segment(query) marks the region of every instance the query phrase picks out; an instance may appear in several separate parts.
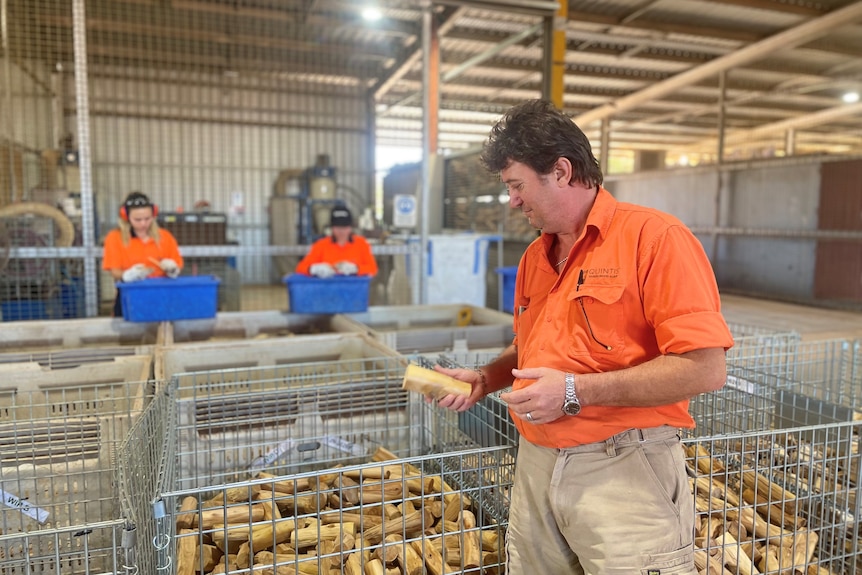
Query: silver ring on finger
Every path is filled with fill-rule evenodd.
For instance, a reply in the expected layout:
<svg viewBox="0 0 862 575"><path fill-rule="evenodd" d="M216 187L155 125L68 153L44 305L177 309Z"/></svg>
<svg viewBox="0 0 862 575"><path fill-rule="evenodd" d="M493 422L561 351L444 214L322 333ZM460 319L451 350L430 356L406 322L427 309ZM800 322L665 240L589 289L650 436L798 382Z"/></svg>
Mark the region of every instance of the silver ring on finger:
<svg viewBox="0 0 862 575"><path fill-rule="evenodd" d="M526 416L525 416L528 421L532 423L534 420L533 415L532 417L532 412L527 412Z"/></svg>

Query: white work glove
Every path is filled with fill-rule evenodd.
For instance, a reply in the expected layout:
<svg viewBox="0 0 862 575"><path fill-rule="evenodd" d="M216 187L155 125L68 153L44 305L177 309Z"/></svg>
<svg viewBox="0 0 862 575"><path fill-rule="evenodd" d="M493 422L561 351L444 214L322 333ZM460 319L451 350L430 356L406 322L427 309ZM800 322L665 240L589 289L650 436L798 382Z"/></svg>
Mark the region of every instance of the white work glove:
<svg viewBox="0 0 862 575"><path fill-rule="evenodd" d="M327 263L317 263L311 265L309 269L309 273L313 276L321 278L329 278L335 275L336 271L334 267Z"/></svg>
<svg viewBox="0 0 862 575"><path fill-rule="evenodd" d="M358 270L358 266L354 263L349 261L340 261L335 266L335 270L341 275L353 275L357 274Z"/></svg>
<svg viewBox="0 0 862 575"><path fill-rule="evenodd" d="M177 262L169 258L165 258L160 261L160 266L163 272L170 278L175 278L179 275L181 270Z"/></svg>
<svg viewBox="0 0 862 575"><path fill-rule="evenodd" d="M153 269L143 264L136 264L123 272L122 277L122 282L133 282L145 279L152 273Z"/></svg>

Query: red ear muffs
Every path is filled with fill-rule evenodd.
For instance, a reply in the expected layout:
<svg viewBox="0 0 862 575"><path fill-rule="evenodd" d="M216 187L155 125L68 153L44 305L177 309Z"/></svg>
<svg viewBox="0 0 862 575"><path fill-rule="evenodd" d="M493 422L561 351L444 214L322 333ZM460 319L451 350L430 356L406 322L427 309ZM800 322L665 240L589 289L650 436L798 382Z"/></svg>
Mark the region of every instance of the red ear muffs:
<svg viewBox="0 0 862 575"><path fill-rule="evenodd" d="M122 220L127 222L129 221L128 216L128 212L126 208L126 205L122 205L119 210L119 216ZM154 204L148 206L151 207L153 212L153 217L157 217L158 213L158 206ZM136 207L147 207L145 206L133 206Z"/></svg>

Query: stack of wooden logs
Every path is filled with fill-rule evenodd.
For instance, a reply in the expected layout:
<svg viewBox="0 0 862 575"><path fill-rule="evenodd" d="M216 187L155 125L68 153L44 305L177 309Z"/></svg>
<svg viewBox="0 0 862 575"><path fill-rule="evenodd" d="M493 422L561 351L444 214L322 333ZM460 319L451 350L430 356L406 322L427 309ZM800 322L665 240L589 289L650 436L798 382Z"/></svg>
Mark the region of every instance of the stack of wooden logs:
<svg viewBox="0 0 862 575"><path fill-rule="evenodd" d="M775 573L781 575L827 575L837 573L827 568L817 557L818 533L807 525L797 496L763 475L753 470L728 471L723 461L713 456L699 444L689 444L686 449L690 464L697 469L698 476L691 481L696 505L695 563L701 575L714 575Z"/></svg>
<svg viewBox="0 0 862 575"><path fill-rule="evenodd" d="M357 575L440 575L472 569L491 575L503 573L503 528L497 525L479 528L472 499L445 482L441 474L424 474L413 465L382 463L395 457L381 448L371 458L382 465L281 481L263 473L258 476L272 481L227 489L202 502L190 495L182 501L176 520L177 534L176 575L225 574L241 571L264 575L338 574Z"/></svg>

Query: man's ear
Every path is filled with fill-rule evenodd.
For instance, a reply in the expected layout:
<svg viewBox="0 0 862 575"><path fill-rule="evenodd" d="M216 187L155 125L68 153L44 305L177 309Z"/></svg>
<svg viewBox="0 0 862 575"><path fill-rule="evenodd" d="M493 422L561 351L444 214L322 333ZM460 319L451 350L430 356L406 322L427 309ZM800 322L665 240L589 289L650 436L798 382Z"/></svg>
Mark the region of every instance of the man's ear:
<svg viewBox="0 0 862 575"><path fill-rule="evenodd" d="M572 179L573 169L571 162L566 157L559 157L555 163L553 169L554 179L562 186L567 186Z"/></svg>

